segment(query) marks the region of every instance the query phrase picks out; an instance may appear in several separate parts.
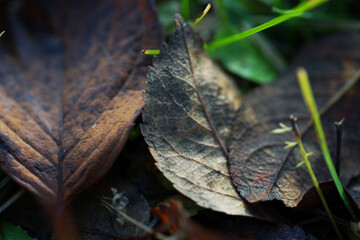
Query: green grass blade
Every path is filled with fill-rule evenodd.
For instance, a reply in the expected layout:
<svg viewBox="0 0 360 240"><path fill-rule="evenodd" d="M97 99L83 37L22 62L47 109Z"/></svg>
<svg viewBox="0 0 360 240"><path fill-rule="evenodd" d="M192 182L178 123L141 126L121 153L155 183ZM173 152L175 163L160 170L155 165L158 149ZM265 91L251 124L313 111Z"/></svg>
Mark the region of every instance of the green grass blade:
<svg viewBox="0 0 360 240"><path fill-rule="evenodd" d="M142 51L145 55L159 55L160 54L160 50L158 49L146 49Z"/></svg>
<svg viewBox="0 0 360 240"><path fill-rule="evenodd" d="M311 166L310 162L308 158L309 154L306 151L303 145L300 134L297 130L297 125L296 127L295 122L293 122L293 126L297 144L300 150L303 160L303 161L312 180L315 188L318 194L327 214L334 229L337 235L338 239L343 239L339 229L336 224L333 216L328 205L320 187L316 177Z"/></svg>
<svg viewBox="0 0 360 240"><path fill-rule="evenodd" d="M181 14L185 21L188 21L189 20L190 10L190 0L182 0L181 3Z"/></svg>
<svg viewBox="0 0 360 240"><path fill-rule="evenodd" d="M358 218L353 210L347 197L343 187L338 176L330 154L325 136L321 122L319 113L308 77L306 70L300 67L297 71L298 80L304 100L312 117L314 124L315 131L323 154L327 165L336 187L346 207L350 213L354 221L358 221Z"/></svg>
<svg viewBox="0 0 360 240"><path fill-rule="evenodd" d="M211 8L211 4L210 3L208 4L207 5L205 9L201 15L201 16L196 19L195 20L191 25L192 26L194 26L203 19L208 12Z"/></svg>
<svg viewBox="0 0 360 240"><path fill-rule="evenodd" d="M244 32L240 33L221 39L218 40L205 45L205 48L209 51L211 51L221 47L223 47L252 35L256 33L271 27L279 24L292 18L297 17L310 10L328 1L329 0L311 0L304 3L302 3L297 7L280 16L265 23L249 30Z"/></svg>

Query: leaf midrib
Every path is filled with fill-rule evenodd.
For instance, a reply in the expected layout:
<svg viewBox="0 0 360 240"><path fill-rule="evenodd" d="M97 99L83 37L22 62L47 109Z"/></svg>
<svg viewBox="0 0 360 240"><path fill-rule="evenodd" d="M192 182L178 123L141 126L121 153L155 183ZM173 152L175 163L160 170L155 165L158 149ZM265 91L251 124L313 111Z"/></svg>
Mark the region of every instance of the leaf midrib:
<svg viewBox="0 0 360 240"><path fill-rule="evenodd" d="M183 24L181 20L180 22L180 26L183 37L184 35L183 39L185 44L186 55L188 59L190 68L191 75L193 76L195 87L195 89L199 99L204 112L205 117L207 120L211 128L213 133L216 140L219 144L226 158L229 156L229 153L219 136L211 119L209 114L208 113L206 106L201 94L196 77L193 70L193 67L190 55L190 53L187 41L187 36L183 27Z"/></svg>

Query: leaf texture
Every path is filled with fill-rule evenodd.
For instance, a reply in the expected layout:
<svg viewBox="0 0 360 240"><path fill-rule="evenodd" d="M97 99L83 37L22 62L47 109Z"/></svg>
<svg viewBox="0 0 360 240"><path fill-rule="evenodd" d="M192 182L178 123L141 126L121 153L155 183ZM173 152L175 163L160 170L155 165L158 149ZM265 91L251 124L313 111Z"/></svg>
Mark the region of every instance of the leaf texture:
<svg viewBox="0 0 360 240"><path fill-rule="evenodd" d="M1 8L5 10L1 23L8 33L1 39L0 64L0 144L1 156L0 161L2 169L18 183L36 195L51 203L60 202L66 204L76 194L94 183L106 173L122 149L133 124L144 104L142 94L145 83L145 73L150 60L141 54L142 48L158 47L161 37L161 31L151 1L145 0L128 1L124 0L102 1L98 0L54 1L36 1L9 2Z"/></svg>
<svg viewBox="0 0 360 240"><path fill-rule="evenodd" d="M284 149L284 141L294 141L294 137L291 132L284 134L271 134L272 129L278 128L279 121L289 125L289 116L292 114L299 117L298 125L303 133L303 140L307 151L314 153L309 158L319 182L329 179L329 172L321 154L315 134L309 121L310 119L299 88L295 74L296 67L303 66L308 70L309 75L319 109L323 110L322 119L330 150L335 153L335 129L334 122L346 117L343 141L342 172L343 180L345 184L354 176L358 175L360 168L360 163L357 158L360 149L358 148L360 137L359 113L360 99L358 92L360 87L359 83L349 91L339 100L328 108L326 106L331 98L335 95L350 77L359 78L360 56L359 34L350 34L329 37L324 40L310 46L302 52L291 69L273 84L257 89L243 99L243 103L237 115L229 145L230 152L229 165L233 183L242 196L250 202L262 201L276 199L281 200L288 206L292 207L296 206L304 194L313 185L305 166L295 167L302 159L298 148Z"/></svg>
<svg viewBox="0 0 360 240"><path fill-rule="evenodd" d="M151 153L156 161L156 165L173 184L175 188L201 206L230 214L245 215L251 214L248 208L240 198L231 184L226 163L227 153L225 146L236 111L240 104L240 99L236 88L212 61L202 48L202 42L188 24L184 23L180 15L175 15L176 31L171 37L168 44L161 47L160 56L154 58L153 65L149 70L144 105L142 131Z"/></svg>

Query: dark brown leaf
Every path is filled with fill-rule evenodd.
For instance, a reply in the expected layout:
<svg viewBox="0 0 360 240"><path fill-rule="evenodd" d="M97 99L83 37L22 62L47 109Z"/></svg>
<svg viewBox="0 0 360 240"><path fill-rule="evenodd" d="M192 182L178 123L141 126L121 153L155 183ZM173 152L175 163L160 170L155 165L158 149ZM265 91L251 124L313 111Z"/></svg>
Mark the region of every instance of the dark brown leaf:
<svg viewBox="0 0 360 240"><path fill-rule="evenodd" d="M151 0L124 0L102 1L98 0L56 1L25 1L8 1L7 5L0 7L7 12L2 13L1 25L8 33L1 38L0 65L0 134L1 168L18 183L39 197L51 203L58 202L65 204L76 194L94 183L107 172L122 148L137 116L143 105L142 94L146 70L149 60L140 53L143 48L158 47L161 35L156 15Z"/></svg>
<svg viewBox="0 0 360 240"><path fill-rule="evenodd" d="M351 182L351 183L348 188L348 190L350 194L356 203L358 207L357 209L360 209L360 179L358 176L358 178Z"/></svg>
<svg viewBox="0 0 360 240"><path fill-rule="evenodd" d="M154 67L150 68L146 87L145 102L143 117L142 131L151 153L156 161L156 165L173 184L175 188L201 206L230 214L247 215L252 215L251 211L238 195L231 183L226 163L227 151L224 146L230 133L230 127L240 102L236 87L232 83L211 60L207 54L202 48L202 42L189 25L185 24L181 16L176 15L176 31L171 37L168 44L161 47L160 56L154 58Z"/></svg>
<svg viewBox="0 0 360 240"><path fill-rule="evenodd" d="M340 209L341 209L341 213L344 213L346 218L351 216L346 216L348 213L339 194L333 181L329 180L321 183L319 185L327 202L330 206L335 205ZM301 200L297 206L297 209L312 209L316 207L321 207L323 206L320 198L314 186L306 192ZM354 180L356 181L351 181L349 188L350 189L344 188L345 192L346 193L350 203L356 214L360 214L360 206L357 197L360 197L356 193L357 189L358 181ZM336 215L340 215L335 212L333 213ZM334 211L333 207L331 211Z"/></svg>
<svg viewBox="0 0 360 240"><path fill-rule="evenodd" d="M360 57L359 34L350 34L329 37L324 40L305 49L295 62L294 66L275 83L258 89L245 97L237 116L229 143L230 153L229 163L231 176L234 184L241 195L249 201L253 202L276 199L281 200L288 206L292 207L296 206L303 196L313 185L305 166L297 167L295 166L303 160L297 148L284 150L284 141L294 141L293 133L279 134L271 134L272 129L278 128L279 121L289 125L289 115L294 114L300 118L299 125L301 130L304 134L303 140L307 151L314 154L309 158L317 177L320 182L329 179L329 172L321 154L313 128L309 124L309 116L301 95L295 74L295 69L299 66L305 67L308 71L316 99L319 108L324 110L322 118L329 145L330 151L335 152L335 129L334 122L346 117L343 140L342 175L344 183L360 172L360 160L358 162L360 133L359 116L360 97L358 93L360 86L359 83L329 109L323 109L326 104L351 76L359 77Z"/></svg>

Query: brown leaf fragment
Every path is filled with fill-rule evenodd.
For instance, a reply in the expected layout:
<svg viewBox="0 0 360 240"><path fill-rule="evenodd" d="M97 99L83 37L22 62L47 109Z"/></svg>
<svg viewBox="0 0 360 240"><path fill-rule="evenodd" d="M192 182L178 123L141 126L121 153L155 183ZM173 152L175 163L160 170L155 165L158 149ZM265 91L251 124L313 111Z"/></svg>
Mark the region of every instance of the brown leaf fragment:
<svg viewBox="0 0 360 240"><path fill-rule="evenodd" d="M340 208L342 207L345 208L345 207L333 181L329 180L321 183L319 185L327 202L330 206L334 205L341 209L341 213L349 214L346 210ZM299 209L313 209L316 207L323 207L321 200L314 186L306 192L296 208ZM349 200L350 204L357 215L360 215L360 210L359 199L356 198L360 196L356 194L357 189L358 181L352 179L349 189L345 188L344 189L346 195ZM349 217L351 216L346 216Z"/></svg>
<svg viewBox="0 0 360 240"><path fill-rule="evenodd" d="M314 240L315 238L311 235L307 235L300 227L296 226L292 228L289 226L281 224L277 225L266 223L260 223L260 222L249 224L246 223L238 227L238 233L234 234L230 234L217 231L207 228L188 218L180 202L171 199L169 204L160 204L159 207L153 209L152 214L160 219L161 223L155 230L156 231L164 233L171 234L171 239L182 240L249 240L253 239L264 240L277 240L300 239Z"/></svg>
<svg viewBox="0 0 360 240"><path fill-rule="evenodd" d="M355 179L349 184L348 191L356 203L357 205L357 209L360 209L360 179L359 177Z"/></svg>
<svg viewBox="0 0 360 240"><path fill-rule="evenodd" d="M159 169L173 183L175 188L183 194L195 201L200 206L229 214L244 215L252 215L250 210L237 194L231 183L226 163L227 153L225 146L236 111L240 104L239 95L236 88L233 84L212 61L202 47L202 42L189 25L184 22L180 15L175 15L176 31L171 37L168 44L161 47L160 56L154 57L153 66L149 68L145 97L146 102L142 116L143 116L142 132Z"/></svg>
<svg viewBox="0 0 360 240"><path fill-rule="evenodd" d="M300 91L295 74L295 69L300 66L305 67L308 72L319 109L322 109L322 121L330 149L334 154L336 149L335 144L336 139L334 122L345 117L346 121L343 132L342 179L344 184L360 172L360 162L358 162L360 133L359 116L360 97L359 93L360 83L355 86L329 108L325 107L328 102L351 77L359 78L360 58L360 34L348 34L346 35L331 36L316 44L311 45L302 52L291 69L273 84L257 89L243 99L243 103L238 112L229 144L230 153L229 164L232 181L241 195L250 202L255 202L276 199L283 201L286 206L293 207L297 205L304 195L313 185L305 166L295 167L302 159L298 148L284 149L284 141L294 141L293 133L274 134L270 131L277 128L280 122L289 125L289 116L293 114L299 118L298 123L303 134L303 140L307 151L314 153L309 158L319 182L331 178L318 146L318 142L312 127L309 123L309 116Z"/></svg>
<svg viewBox="0 0 360 240"><path fill-rule="evenodd" d="M144 87L145 73L150 60L141 53L142 48L158 47L162 35L151 0L124 0L102 1L98 0L60 1L25 1L9 2L0 8L4 11L0 24L7 32L0 41L0 134L1 168L18 183L39 197L50 203L60 202L65 205L78 193L94 183L106 173L123 147L134 122L143 106L142 91Z"/></svg>

